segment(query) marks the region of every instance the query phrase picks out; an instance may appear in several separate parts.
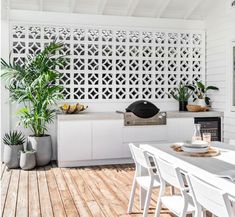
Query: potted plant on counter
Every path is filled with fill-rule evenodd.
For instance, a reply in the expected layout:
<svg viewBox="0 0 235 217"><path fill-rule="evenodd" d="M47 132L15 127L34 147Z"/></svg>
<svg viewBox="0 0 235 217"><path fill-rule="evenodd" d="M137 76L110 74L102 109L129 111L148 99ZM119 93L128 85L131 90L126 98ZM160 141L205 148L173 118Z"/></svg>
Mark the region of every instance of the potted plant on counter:
<svg viewBox="0 0 235 217"><path fill-rule="evenodd" d="M169 93L169 96L173 97L173 98L179 102L179 111L187 111L187 108L186 107L188 103L189 98L192 96L193 92L188 86L181 83L180 83L178 87L179 88L176 88Z"/></svg>
<svg viewBox="0 0 235 217"><path fill-rule="evenodd" d="M58 55L58 51L64 46L60 43L52 42L45 49L33 57L29 57L23 65L19 65L12 62L7 63L1 58L1 65L4 71L3 76L6 81L6 87L9 91L11 100L18 103L23 106L17 113L20 119L20 123L31 130L33 134L28 137L28 149L32 149L36 151L36 161L38 166L42 166L47 164L50 162L52 154L51 136L46 134L48 124L53 122L56 110L52 107L64 96L60 93L64 88L57 82L61 74L56 69L57 65L63 67L65 61L64 56Z"/></svg>
<svg viewBox="0 0 235 217"><path fill-rule="evenodd" d="M12 131L10 132L5 134L3 138L4 147L4 151L3 160L6 166L10 169L17 168L19 167L20 151L24 150L23 149L23 145L25 141L25 136L20 132L16 131Z"/></svg>
<svg viewBox="0 0 235 217"><path fill-rule="evenodd" d="M196 105L198 105L202 107L205 107L210 105L210 99L207 95L207 92L211 90L219 90L219 88L215 86L207 86L201 82L197 82L196 85L190 85L189 88L195 92L196 97L194 97L194 102L195 100Z"/></svg>

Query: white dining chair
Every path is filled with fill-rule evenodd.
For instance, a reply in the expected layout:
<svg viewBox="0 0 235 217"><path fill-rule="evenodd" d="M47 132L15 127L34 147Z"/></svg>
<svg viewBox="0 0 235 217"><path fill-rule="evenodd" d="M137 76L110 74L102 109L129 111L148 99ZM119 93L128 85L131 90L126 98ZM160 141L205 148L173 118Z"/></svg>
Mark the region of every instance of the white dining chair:
<svg viewBox="0 0 235 217"><path fill-rule="evenodd" d="M137 184L141 187L147 191L146 199L145 200L143 213L143 217L147 217L150 202L152 191L155 188L159 188L160 186L160 182L159 177L156 170L156 167L151 165L148 153L142 149L133 144L129 144L130 149L135 163L136 168L135 169L135 173L131 192L130 197L128 208L128 213L131 213L132 211L134 201L134 197L137 185ZM140 173L140 169L141 167L146 169L149 173L146 175L141 175Z"/></svg>
<svg viewBox="0 0 235 217"><path fill-rule="evenodd" d="M230 200L229 199L228 194L224 193L219 189L200 179L193 175L189 174L188 173L187 178L188 182L193 198L196 210L195 213L195 217L201 217L201 215L202 211L206 209L206 210L210 211L213 215L213 216L224 217L235 217Z"/></svg>
<svg viewBox="0 0 235 217"><path fill-rule="evenodd" d="M185 182L183 178L182 172L180 168L176 167L172 164L160 158L156 157L154 157L155 165L156 163L160 179L161 184L160 189L157 205L155 213L155 217L159 217L162 205L163 205L167 208L174 214L180 217L184 217L188 214L194 214L195 210L195 209L192 198L189 194L189 188L185 186ZM165 195L165 189L168 183L170 185L180 190L180 194L170 195Z"/></svg>
<svg viewBox="0 0 235 217"><path fill-rule="evenodd" d="M235 145L235 140L234 139L230 139L229 142L230 145Z"/></svg>

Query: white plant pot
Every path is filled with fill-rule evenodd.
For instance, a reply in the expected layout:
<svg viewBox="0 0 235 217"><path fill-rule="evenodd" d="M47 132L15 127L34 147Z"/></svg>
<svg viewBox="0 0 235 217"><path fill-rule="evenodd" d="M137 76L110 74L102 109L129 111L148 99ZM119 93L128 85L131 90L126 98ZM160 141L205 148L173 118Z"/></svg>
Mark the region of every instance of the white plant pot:
<svg viewBox="0 0 235 217"><path fill-rule="evenodd" d="M205 100L206 99L198 99L195 101L196 105L198 105L202 107L206 107L207 106Z"/></svg>

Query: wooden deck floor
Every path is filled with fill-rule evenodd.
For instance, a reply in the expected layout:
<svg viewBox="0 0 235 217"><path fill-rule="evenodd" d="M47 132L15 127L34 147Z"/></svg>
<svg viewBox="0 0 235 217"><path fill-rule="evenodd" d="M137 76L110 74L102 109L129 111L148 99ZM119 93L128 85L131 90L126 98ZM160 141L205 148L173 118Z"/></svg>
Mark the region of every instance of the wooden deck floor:
<svg viewBox="0 0 235 217"><path fill-rule="evenodd" d="M55 164L34 170L30 171L24 171L19 169L7 170L3 163L2 167L1 178L2 192L1 211L3 217L11 217L15 216L20 217L75 217L79 216L84 217L115 217L119 216L124 217L130 216L137 217L141 217L142 213L138 208L138 197L136 197L134 208L134 212L131 216L126 213L133 176L134 170L132 165L103 166L101 167L74 168L58 168ZM149 216L153 216L157 195L155 191L151 203L151 207L149 212ZM163 210L160 217L169 217L171 216L167 210Z"/></svg>

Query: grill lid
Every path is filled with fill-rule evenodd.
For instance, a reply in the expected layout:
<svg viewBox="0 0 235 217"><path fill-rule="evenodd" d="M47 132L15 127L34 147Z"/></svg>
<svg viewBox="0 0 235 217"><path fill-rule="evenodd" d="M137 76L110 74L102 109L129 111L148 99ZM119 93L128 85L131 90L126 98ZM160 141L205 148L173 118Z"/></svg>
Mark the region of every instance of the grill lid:
<svg viewBox="0 0 235 217"><path fill-rule="evenodd" d="M157 114L160 110L152 103L148 101L144 100L138 100L140 101L136 101L131 104L126 108L126 112L131 112L135 114L137 116L141 118L150 118Z"/></svg>

